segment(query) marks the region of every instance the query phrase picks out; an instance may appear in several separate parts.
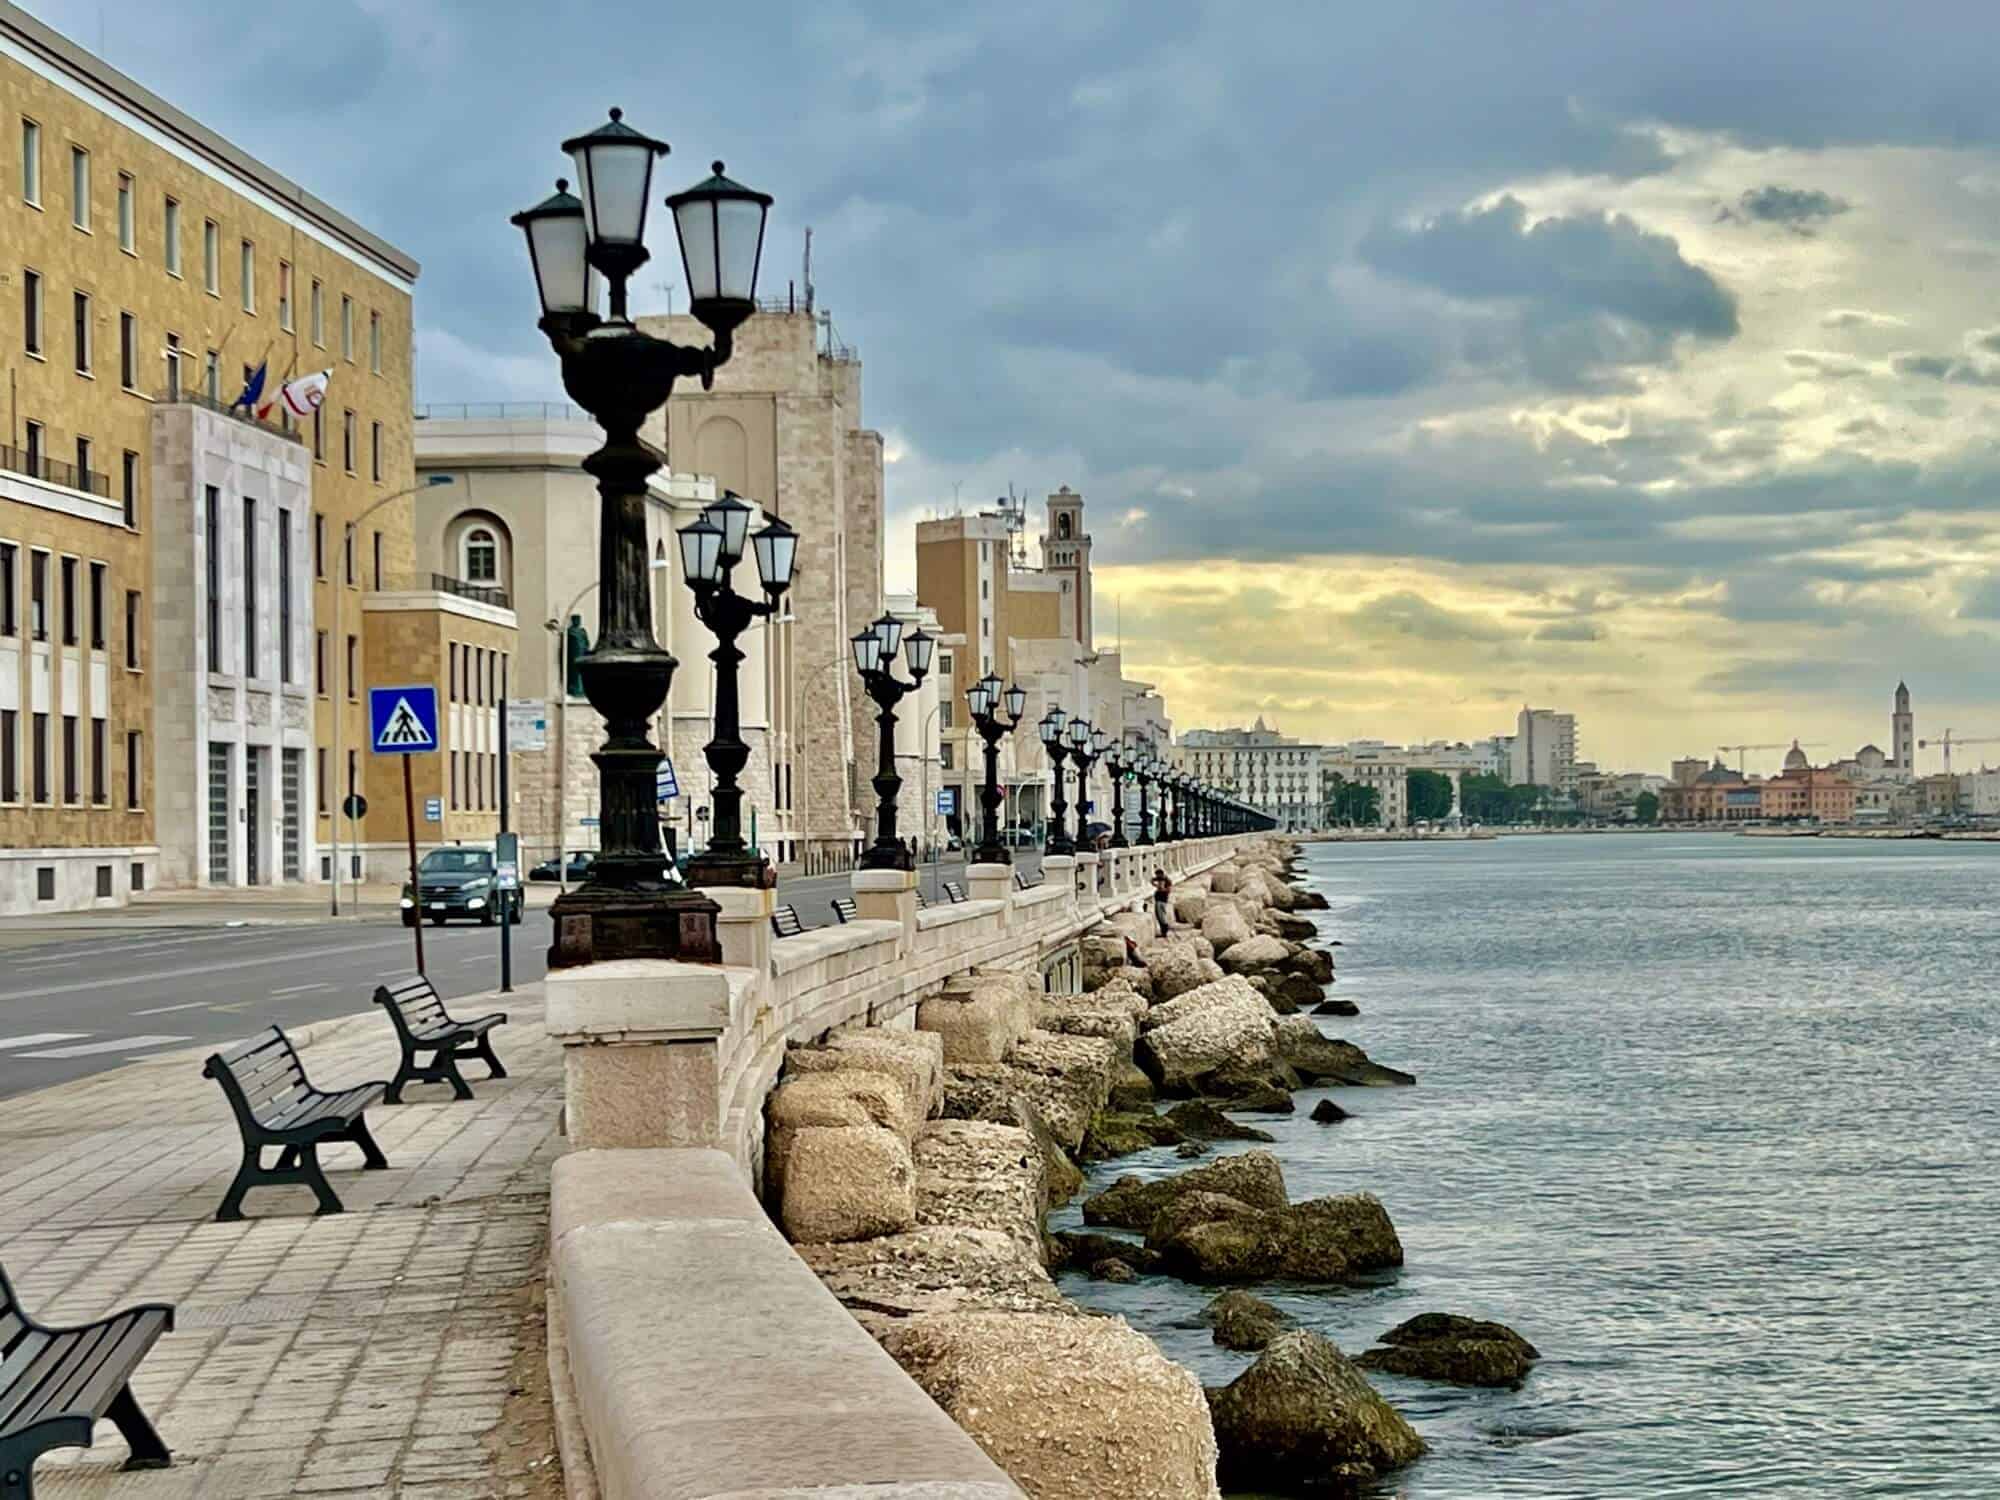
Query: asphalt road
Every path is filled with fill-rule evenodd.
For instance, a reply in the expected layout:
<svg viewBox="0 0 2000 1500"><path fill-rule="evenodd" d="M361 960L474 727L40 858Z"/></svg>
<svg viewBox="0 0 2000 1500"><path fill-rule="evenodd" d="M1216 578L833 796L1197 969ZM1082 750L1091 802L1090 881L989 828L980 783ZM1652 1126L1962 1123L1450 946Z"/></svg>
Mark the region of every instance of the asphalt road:
<svg viewBox="0 0 2000 1500"><path fill-rule="evenodd" d="M289 1026L367 1010L375 986L415 973L412 936L391 907L358 918L230 927L211 925L18 934L0 953L0 1097L58 1084L163 1051L233 1042L274 1022ZM498 988L500 928L455 923L423 927L427 972L445 1000ZM788 879L778 891L809 927L832 923L831 900L852 890L849 875ZM549 930L546 910L531 908L513 934L513 979L517 985L543 978ZM937 900L940 882L964 876L961 863L923 868L920 886ZM1031 880L1039 871L1038 855L1016 858Z"/></svg>

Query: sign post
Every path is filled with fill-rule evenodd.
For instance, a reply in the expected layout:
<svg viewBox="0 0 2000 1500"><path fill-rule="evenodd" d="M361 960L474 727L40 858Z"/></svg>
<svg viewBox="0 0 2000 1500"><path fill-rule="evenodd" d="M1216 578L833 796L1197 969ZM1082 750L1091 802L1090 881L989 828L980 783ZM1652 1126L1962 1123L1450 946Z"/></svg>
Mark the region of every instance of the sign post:
<svg viewBox="0 0 2000 1500"><path fill-rule="evenodd" d="M422 934L424 915L416 849L416 817L410 756L438 751L438 704L434 685L368 689L372 753L401 756L411 886L416 970L421 977L425 972Z"/></svg>
<svg viewBox="0 0 2000 1500"><path fill-rule="evenodd" d="M518 891L518 835L509 832L510 770L510 728L515 721L516 700L509 700L498 715L498 779L499 813L494 894L500 903L500 988L502 993L511 992L511 917L508 890Z"/></svg>

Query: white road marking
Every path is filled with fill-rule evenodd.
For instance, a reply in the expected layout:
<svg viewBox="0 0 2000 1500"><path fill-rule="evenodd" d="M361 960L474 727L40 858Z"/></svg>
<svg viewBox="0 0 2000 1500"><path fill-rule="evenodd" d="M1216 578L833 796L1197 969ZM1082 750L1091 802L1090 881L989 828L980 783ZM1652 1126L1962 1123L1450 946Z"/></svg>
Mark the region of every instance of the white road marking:
<svg viewBox="0 0 2000 1500"><path fill-rule="evenodd" d="M379 947L402 946L396 940L386 938L376 942L343 944L339 946L268 954L256 957L187 966L154 973L98 978L23 990L0 990L0 997L12 1000L50 997L61 994L95 991L136 984L157 985L162 978L220 973L276 965L291 967L314 958L347 956Z"/></svg>
<svg viewBox="0 0 2000 1500"><path fill-rule="evenodd" d="M210 1003L205 1001L197 1001L140 1010L131 1013L135 1018L199 1008Z"/></svg>
<svg viewBox="0 0 2000 1500"><path fill-rule="evenodd" d="M191 1040L188 1036L159 1035L124 1038L31 1052L16 1053L17 1058L60 1059L152 1047Z"/></svg>
<svg viewBox="0 0 2000 1500"><path fill-rule="evenodd" d="M88 1033L40 1033L4 1038L0 1038L0 1049L9 1049L78 1039L88 1036Z"/></svg>
<svg viewBox="0 0 2000 1500"><path fill-rule="evenodd" d="M327 990L333 988L332 984L323 982L276 989L272 989L269 993L273 998L314 991Z"/></svg>

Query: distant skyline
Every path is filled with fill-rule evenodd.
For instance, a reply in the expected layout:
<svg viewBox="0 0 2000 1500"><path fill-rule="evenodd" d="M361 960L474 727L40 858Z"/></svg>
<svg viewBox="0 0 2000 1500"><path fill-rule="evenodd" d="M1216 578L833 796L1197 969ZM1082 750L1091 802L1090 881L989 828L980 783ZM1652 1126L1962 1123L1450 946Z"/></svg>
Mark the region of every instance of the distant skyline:
<svg viewBox="0 0 2000 1500"><path fill-rule="evenodd" d="M185 0L49 0L32 11L419 257L418 383L424 400L560 399L510 212L535 201L566 166L556 144L615 105L675 146L660 178L671 189L725 157L734 175L776 194L764 289L796 277L807 224L821 301L867 363L868 421L887 438L891 589L912 583L911 529L924 512L1069 483L1089 499L1104 637L1119 605L1131 673L1160 683L1181 725L1248 722L1261 712L1306 737L1493 734L1528 700L1578 714L1584 755L1610 767L1655 766L1721 741L1880 741L1887 691L1908 676L1924 732L2000 733L1991 662L2000 639L2000 453L1992 434L2000 377L2000 117L1991 106L2000 20L1976 4L1717 6L1196 4L716 7L491 4L333 0L311 12L220 12ZM664 309L678 276L662 221L639 305Z"/></svg>

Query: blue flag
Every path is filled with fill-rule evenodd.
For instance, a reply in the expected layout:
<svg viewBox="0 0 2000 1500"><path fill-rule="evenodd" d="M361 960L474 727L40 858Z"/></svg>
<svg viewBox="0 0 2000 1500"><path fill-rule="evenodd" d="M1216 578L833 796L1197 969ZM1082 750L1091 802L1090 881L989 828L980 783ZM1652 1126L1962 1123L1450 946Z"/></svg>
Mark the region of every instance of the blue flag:
<svg viewBox="0 0 2000 1500"><path fill-rule="evenodd" d="M254 411L256 403L261 395L267 376L268 360L260 363L248 379L242 393L230 406L232 411L239 407L249 411Z"/></svg>

